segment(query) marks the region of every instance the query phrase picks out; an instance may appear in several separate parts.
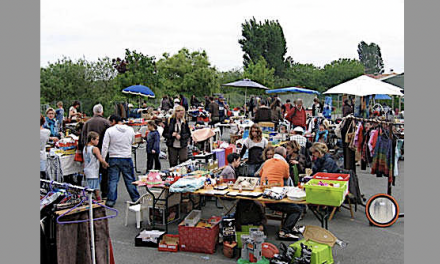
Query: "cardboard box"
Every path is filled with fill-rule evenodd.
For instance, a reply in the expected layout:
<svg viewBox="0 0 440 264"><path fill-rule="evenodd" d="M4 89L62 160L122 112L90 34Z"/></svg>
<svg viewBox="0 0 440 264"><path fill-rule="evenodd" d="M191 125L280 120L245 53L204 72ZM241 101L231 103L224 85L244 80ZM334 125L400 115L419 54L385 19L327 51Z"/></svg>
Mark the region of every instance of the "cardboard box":
<svg viewBox="0 0 440 264"><path fill-rule="evenodd" d="M174 205L179 204L180 204L181 200L181 193L173 193L168 199L168 206L169 208ZM154 194L155 198L159 198L160 193L161 195L162 189L160 188L150 188L150 191ZM164 208L165 206L165 201L157 201L156 206L156 208ZM163 193L160 197L160 199L164 199L168 194L168 193L170 191L165 189ZM153 203L152 199L148 201L148 205L152 207Z"/></svg>
<svg viewBox="0 0 440 264"><path fill-rule="evenodd" d="M165 225L166 221L169 223L174 221L178 219L180 219L180 204L176 204L168 208L168 213L165 217L164 214L165 209L161 208L156 208L156 210L154 210L154 215L152 207L149 207L149 212L150 222L151 224L154 216L155 222L155 223L161 225Z"/></svg>
<svg viewBox="0 0 440 264"><path fill-rule="evenodd" d="M158 246L158 250L161 251L177 252L179 247L179 235L165 234L167 235L164 235Z"/></svg>

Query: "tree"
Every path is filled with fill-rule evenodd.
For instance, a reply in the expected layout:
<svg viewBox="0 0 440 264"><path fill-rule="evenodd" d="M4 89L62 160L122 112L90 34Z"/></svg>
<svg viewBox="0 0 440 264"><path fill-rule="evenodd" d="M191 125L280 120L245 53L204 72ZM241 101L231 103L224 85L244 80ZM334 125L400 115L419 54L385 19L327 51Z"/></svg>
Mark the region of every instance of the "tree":
<svg viewBox="0 0 440 264"><path fill-rule="evenodd" d="M286 77L288 80L289 86L301 87L314 90L322 90L322 73L320 68L315 66L312 64L302 64L289 59L289 67L286 71Z"/></svg>
<svg viewBox="0 0 440 264"><path fill-rule="evenodd" d="M245 69L243 75L244 78L247 78L262 84L263 85L269 88L273 87L274 83L274 75L275 69L271 68L270 69L268 64L264 58L260 57L256 64L252 60Z"/></svg>
<svg viewBox="0 0 440 264"><path fill-rule="evenodd" d="M157 62L157 69L160 79L161 87L170 95L174 96L182 93L188 96L193 95L200 96L210 94L217 89L219 85L217 72L215 68L211 66L206 51L198 52L199 51L190 52L187 48L183 48L176 54L170 57L169 53L164 53L162 58Z"/></svg>
<svg viewBox="0 0 440 264"><path fill-rule="evenodd" d="M331 63L325 65L323 69L323 87L330 88L337 85L357 77L363 75L364 71L364 67L360 61L353 59L340 59L331 62Z"/></svg>
<svg viewBox="0 0 440 264"><path fill-rule="evenodd" d="M244 53L243 57L244 61L244 65L245 69L251 62L257 63L262 56L266 61L269 67L275 69L275 75L281 77L283 76L286 65L284 57L287 51L286 42L282 28L278 21L270 21L266 19L264 23L258 22L253 18L242 24L242 34L243 38L238 41Z"/></svg>
<svg viewBox="0 0 440 264"><path fill-rule="evenodd" d="M364 65L366 74L380 74L384 72L384 64L381 55L380 47L376 44L372 42L369 46L366 42L362 41L358 44L358 48L357 50L359 57L360 62Z"/></svg>

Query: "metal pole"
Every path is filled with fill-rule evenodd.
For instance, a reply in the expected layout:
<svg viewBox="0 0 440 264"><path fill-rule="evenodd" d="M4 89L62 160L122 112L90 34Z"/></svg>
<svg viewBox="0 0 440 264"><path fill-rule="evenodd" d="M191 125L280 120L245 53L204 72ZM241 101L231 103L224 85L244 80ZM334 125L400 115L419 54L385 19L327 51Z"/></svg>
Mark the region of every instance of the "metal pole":
<svg viewBox="0 0 440 264"><path fill-rule="evenodd" d="M93 197L93 192L89 192L89 211L90 217L89 215L90 221L91 240L92 262L94 264L96 264L95 247L94 235L94 231L93 212L93 205L92 201Z"/></svg>
<svg viewBox="0 0 440 264"><path fill-rule="evenodd" d="M247 87L245 89L245 98L244 111L245 119L246 117L246 101Z"/></svg>

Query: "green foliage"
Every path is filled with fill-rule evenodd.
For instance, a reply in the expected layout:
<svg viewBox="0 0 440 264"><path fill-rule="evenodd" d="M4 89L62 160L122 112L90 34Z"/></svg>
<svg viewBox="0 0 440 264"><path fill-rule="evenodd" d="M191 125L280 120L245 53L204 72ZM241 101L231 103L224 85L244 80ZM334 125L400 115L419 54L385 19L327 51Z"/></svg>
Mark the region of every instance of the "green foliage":
<svg viewBox="0 0 440 264"><path fill-rule="evenodd" d="M242 34L243 38L238 41L244 53L243 57L244 61L244 67L248 67L251 62L257 63L262 56L266 61L270 68L275 68L275 76L283 77L286 65L284 57L287 51L286 42L282 28L278 21L273 21L265 20L264 23L258 22L253 18L242 24Z"/></svg>
<svg viewBox="0 0 440 264"><path fill-rule="evenodd" d="M288 69L286 69L286 77L287 81L286 82L287 86L292 86L305 88L314 90L323 91L322 80L322 69L311 64L306 64L296 63L292 60L290 60Z"/></svg>
<svg viewBox="0 0 440 264"><path fill-rule="evenodd" d="M352 59L340 59L331 62L330 64L326 64L323 69L323 87L330 88L337 85L357 77L363 75L364 71L364 67L358 60Z"/></svg>
<svg viewBox="0 0 440 264"><path fill-rule="evenodd" d="M250 79L259 83L269 88L272 88L274 84L274 75L275 69L271 68L269 68L268 64L264 58L260 57L257 62L258 63L254 63L252 60L245 69L243 75L244 78Z"/></svg>
<svg viewBox="0 0 440 264"><path fill-rule="evenodd" d="M160 80L161 86L167 95L175 96L181 93L189 97L193 94L199 97L205 95L218 91L219 84L218 81L218 74L215 68L211 66L205 51L200 52L196 51L190 53L189 49L183 48L178 53L170 57L169 53L164 53L162 58L157 62L157 69Z"/></svg>
<svg viewBox="0 0 440 264"><path fill-rule="evenodd" d="M380 47L376 44L372 43L368 45L366 42L362 41L358 44L358 48L357 50L359 57L360 62L364 65L366 74L380 74L384 72L384 64L381 55Z"/></svg>

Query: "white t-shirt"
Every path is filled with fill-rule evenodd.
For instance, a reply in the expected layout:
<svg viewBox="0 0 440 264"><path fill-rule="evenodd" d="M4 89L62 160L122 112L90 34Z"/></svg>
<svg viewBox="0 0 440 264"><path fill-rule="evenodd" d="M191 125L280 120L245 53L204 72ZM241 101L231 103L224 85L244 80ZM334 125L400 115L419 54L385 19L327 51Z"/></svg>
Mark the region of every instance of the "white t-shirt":
<svg viewBox="0 0 440 264"><path fill-rule="evenodd" d="M77 116L76 115L71 115L71 111L72 112L75 114L77 113L77 111L75 107L73 106L72 105L69 109L69 118L72 120L77 120Z"/></svg>
<svg viewBox="0 0 440 264"><path fill-rule="evenodd" d="M40 160L47 160L46 151L45 147L48 141L49 141L50 133L51 133L49 129L41 129L40 132Z"/></svg>

